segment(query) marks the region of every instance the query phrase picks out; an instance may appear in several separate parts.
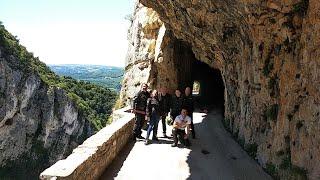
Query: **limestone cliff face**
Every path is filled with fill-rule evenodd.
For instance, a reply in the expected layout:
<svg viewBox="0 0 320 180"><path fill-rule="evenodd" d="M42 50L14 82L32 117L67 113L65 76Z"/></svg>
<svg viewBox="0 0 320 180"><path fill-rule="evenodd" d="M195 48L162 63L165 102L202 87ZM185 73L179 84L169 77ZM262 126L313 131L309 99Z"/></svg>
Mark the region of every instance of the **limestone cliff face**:
<svg viewBox="0 0 320 180"><path fill-rule="evenodd" d="M22 62L13 55L7 56L1 53L2 47L0 47L0 175L4 178L11 175L15 178L38 176L41 171L58 160L63 158L71 152L79 143L83 141L86 135L88 124L75 107L74 103L68 98L63 90L51 87L42 81L37 73L30 71L26 71L16 66Z"/></svg>
<svg viewBox="0 0 320 180"><path fill-rule="evenodd" d="M159 18L158 14L150 8L148 8L138 3L136 3L131 26L128 32L128 36L129 44L126 63L126 70L120 95L123 104L130 104L132 98L140 88L142 83L147 83L153 87L161 83L165 84L169 84L174 87L177 82L176 77L169 77L175 73L174 62L170 60L173 55L173 49L171 40L172 34L167 31L163 23Z"/></svg>
<svg viewBox="0 0 320 180"><path fill-rule="evenodd" d="M320 57L320 3L316 0L293 0L289 1L281 0L276 1L242 0L213 0L209 1L191 0L160 1L152 0L139 0L143 5L137 4L134 15L134 19L129 34L130 43L125 77L121 97L125 103L139 88L139 82L147 82L154 88L165 85L171 90L184 85L189 85L192 80L190 76L190 59L194 58L207 64L212 68L220 70L225 88L224 92L225 108L225 123L232 133L248 151L252 151L259 163L271 173L281 178L304 178L305 170L309 179L320 179L320 172Z"/></svg>

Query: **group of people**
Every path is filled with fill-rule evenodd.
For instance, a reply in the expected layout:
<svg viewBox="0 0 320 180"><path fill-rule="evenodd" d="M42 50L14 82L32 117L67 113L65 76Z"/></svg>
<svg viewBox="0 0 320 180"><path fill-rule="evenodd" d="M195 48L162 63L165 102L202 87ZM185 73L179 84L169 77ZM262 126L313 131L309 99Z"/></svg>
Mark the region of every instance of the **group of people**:
<svg viewBox="0 0 320 180"><path fill-rule="evenodd" d="M174 141L172 147L177 146L178 142L178 136L180 136L181 141L184 145L189 146L190 144L188 137L191 132L193 138L195 138L195 132L194 128L193 121L194 102L190 87L185 88L184 94L183 95L179 89L175 89L175 94L171 96L171 95L167 93L167 89L164 87L160 88L159 92L156 90L148 91L148 85L144 83L141 87L141 89L135 96L133 100L133 110L135 114L135 123L133 131L134 139L145 139L145 144L147 145L151 143L150 136L152 130L153 133L152 140L159 141L157 136L158 126L160 119L162 120L163 137L168 137L166 133L167 128L166 119L168 115L172 118L173 122L172 136ZM145 138L141 136L142 132L142 126L145 121L149 122L147 129L147 134Z"/></svg>

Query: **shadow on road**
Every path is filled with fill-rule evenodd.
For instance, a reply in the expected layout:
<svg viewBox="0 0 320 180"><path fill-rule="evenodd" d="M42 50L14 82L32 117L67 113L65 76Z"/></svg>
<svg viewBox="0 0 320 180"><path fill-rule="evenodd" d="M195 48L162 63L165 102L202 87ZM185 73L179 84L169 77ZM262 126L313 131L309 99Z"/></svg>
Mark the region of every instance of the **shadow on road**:
<svg viewBox="0 0 320 180"><path fill-rule="evenodd" d="M192 144L191 149L186 161L189 167L189 175L188 180L202 179L207 180L213 179L230 180L257 180L272 179L268 174L264 172L262 168L239 146L235 140L233 140L231 134L225 130L222 123L223 117L223 110L216 108L205 114L195 113L194 116L195 122L194 124L197 136L197 139L191 139Z"/></svg>
<svg viewBox="0 0 320 180"><path fill-rule="evenodd" d="M133 147L135 143L135 142L131 140L132 141L128 142L122 150L108 167L108 169L104 172L100 178L100 180L113 180L117 175L121 168L123 164Z"/></svg>
<svg viewBox="0 0 320 180"><path fill-rule="evenodd" d="M116 178L121 179L155 179L168 179L209 180L213 179L222 180L257 180L267 180L272 179L269 175L265 173L257 163L247 155L224 128L222 124L223 114L223 110L216 108L209 111L199 111L194 113L194 124L196 132L196 139L190 139L191 145L188 149L179 143L178 148L169 147L173 140L168 138L158 137L160 141L152 141L152 144L146 146L140 141L128 143L101 177L100 179L107 180ZM159 132L163 129L160 127Z"/></svg>

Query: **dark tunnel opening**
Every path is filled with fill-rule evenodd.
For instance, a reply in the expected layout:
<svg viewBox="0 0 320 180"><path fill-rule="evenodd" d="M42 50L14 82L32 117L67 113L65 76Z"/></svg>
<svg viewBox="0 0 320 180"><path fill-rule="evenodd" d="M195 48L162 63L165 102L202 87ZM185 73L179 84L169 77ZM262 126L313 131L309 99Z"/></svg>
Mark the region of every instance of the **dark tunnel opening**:
<svg viewBox="0 0 320 180"><path fill-rule="evenodd" d="M212 68L208 65L207 64L197 60L195 60L194 62L193 60L192 71L192 82L199 82L200 85L199 94L193 96L195 96L196 105L200 108L206 108L204 107L213 108L220 108L224 109L224 83L222 79L221 72L217 69Z"/></svg>
<svg viewBox="0 0 320 180"><path fill-rule="evenodd" d="M194 95L196 103L195 102L196 108L221 108L222 111L224 111L224 84L220 70L212 68L207 64L201 61L197 60L192 50L192 47L187 43L181 40L177 40L174 45L174 57L178 71L178 80L179 84L178 87L183 93L186 86L193 87L194 82L199 83L200 87L199 95Z"/></svg>

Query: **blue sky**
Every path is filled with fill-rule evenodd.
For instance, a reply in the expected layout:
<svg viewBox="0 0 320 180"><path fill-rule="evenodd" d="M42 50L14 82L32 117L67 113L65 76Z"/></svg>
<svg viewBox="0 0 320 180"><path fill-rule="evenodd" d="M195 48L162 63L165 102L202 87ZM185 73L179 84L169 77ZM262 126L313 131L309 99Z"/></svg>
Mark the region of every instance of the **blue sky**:
<svg viewBox="0 0 320 180"><path fill-rule="evenodd" d="M134 0L0 0L0 20L11 33L17 36L21 44L27 47L27 49L35 54L35 56L39 56L40 60L48 64L99 64L115 66L124 66L125 57L128 43L127 40L127 32L129 25L129 21L125 19L125 16L133 13Z"/></svg>

